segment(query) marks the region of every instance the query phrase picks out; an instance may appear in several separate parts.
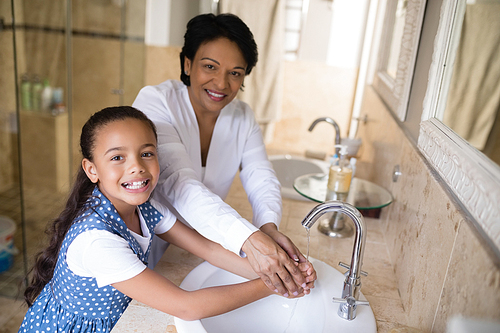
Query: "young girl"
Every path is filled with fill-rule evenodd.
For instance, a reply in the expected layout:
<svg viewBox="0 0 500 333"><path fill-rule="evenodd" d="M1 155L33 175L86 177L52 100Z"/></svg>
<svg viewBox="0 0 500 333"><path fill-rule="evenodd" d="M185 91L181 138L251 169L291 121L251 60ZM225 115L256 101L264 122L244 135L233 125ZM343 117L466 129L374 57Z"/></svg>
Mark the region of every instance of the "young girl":
<svg viewBox="0 0 500 333"><path fill-rule="evenodd" d="M50 228L51 236L50 245L37 256L31 283L25 291L25 300L30 307L18 332L110 332L132 299L136 299L155 308L186 320L192 320L221 314L272 294L260 278L234 285L209 288L191 292L184 291L162 276L146 267L152 236L157 233L163 239L193 253L217 266L251 279L258 278L247 261L204 238L195 231L176 221L175 216L154 201L147 201L158 181L159 171L156 148L157 139L155 126L143 113L131 107L121 107L107 108L93 115L83 127L80 142L83 158L81 167L65 208ZM308 293L315 279L315 272L309 264L299 264L299 268L310 283L303 293Z"/></svg>

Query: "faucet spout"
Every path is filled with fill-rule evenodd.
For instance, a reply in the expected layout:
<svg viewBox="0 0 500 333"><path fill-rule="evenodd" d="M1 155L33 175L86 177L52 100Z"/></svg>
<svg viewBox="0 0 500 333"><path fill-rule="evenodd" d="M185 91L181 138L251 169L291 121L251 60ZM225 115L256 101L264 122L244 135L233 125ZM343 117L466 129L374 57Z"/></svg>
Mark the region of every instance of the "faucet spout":
<svg viewBox="0 0 500 333"><path fill-rule="evenodd" d="M336 145L340 145L341 143L340 129L338 125L332 118L328 117L320 117L313 121L308 130L310 133L319 122L326 122L330 124L334 127L335 131L335 139L334 144ZM339 152L339 148L335 148L335 152L338 156Z"/></svg>
<svg viewBox="0 0 500 333"><path fill-rule="evenodd" d="M366 238L366 228L363 216L355 207L347 203L339 201L328 201L314 207L301 223L308 231L320 217L327 212L336 212L345 214L352 220L355 226L355 231L353 251L349 268L345 275L345 279L341 299L334 299L334 301L340 303L338 314L343 318L349 320L353 320L356 316L356 309L357 305L366 305L369 303L359 301L359 295L361 287L361 275L367 275L361 270Z"/></svg>

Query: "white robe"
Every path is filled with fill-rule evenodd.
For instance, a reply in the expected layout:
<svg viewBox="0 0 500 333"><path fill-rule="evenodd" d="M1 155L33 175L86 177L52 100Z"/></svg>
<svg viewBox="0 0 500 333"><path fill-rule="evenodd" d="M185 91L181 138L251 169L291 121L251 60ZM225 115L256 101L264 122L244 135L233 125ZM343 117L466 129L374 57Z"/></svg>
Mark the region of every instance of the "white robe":
<svg viewBox="0 0 500 333"><path fill-rule="evenodd" d="M138 95L132 106L142 111L155 123L158 133L158 149L161 174L159 183L154 193L154 198L171 209L181 221L186 222L204 236L220 244L227 249L242 256L241 246L250 235L263 225L271 222L279 226L282 212L280 185L272 166L268 159L260 129L249 106L243 102L234 100L221 110L214 129L203 176L202 169L199 130L195 114L189 99L187 87L179 81L169 80L155 86L145 86ZM253 222L249 223L223 201L227 195L238 169L240 169L240 177L253 211Z"/></svg>

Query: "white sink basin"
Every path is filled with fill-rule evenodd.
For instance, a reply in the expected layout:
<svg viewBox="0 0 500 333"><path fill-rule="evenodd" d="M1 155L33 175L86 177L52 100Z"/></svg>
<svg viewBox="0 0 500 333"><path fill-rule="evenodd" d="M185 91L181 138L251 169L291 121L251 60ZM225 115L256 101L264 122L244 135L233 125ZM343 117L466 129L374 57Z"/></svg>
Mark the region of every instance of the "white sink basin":
<svg viewBox="0 0 500 333"><path fill-rule="evenodd" d="M316 270L318 277L314 288L309 295L296 299L288 299L275 295L260 300L225 314L200 320L185 321L175 317L175 324L178 333L216 332L221 333L227 332L254 333L306 332L310 333L323 332L362 332L367 333L376 332L376 322L370 306L357 306L357 317L351 321L344 320L336 314L340 304L332 302L332 297L341 297L344 279L344 275L332 267L321 261L310 258ZM241 282L245 279L204 262L191 271L179 286L186 290L195 290L207 287L230 284ZM360 299L366 300L361 293Z"/></svg>

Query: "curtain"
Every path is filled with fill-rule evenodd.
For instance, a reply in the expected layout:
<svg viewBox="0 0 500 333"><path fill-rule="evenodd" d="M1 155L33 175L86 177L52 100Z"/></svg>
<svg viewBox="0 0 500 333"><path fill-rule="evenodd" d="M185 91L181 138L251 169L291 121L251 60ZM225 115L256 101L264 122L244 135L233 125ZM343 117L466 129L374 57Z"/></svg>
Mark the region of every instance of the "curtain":
<svg viewBox="0 0 500 333"><path fill-rule="evenodd" d="M285 0L220 0L220 13L233 13L242 19L249 27L253 34L258 47L259 57L256 65L249 76L244 79L244 91L238 94L238 98L249 104L254 111L257 120L262 126L279 118L281 109L283 89L284 67L283 57L284 53L284 26Z"/></svg>
<svg viewBox="0 0 500 333"><path fill-rule="evenodd" d="M477 149L482 150L485 146L500 106L500 3L479 3L467 5L461 36L453 71L453 75L448 96L447 104L443 122Z"/></svg>

